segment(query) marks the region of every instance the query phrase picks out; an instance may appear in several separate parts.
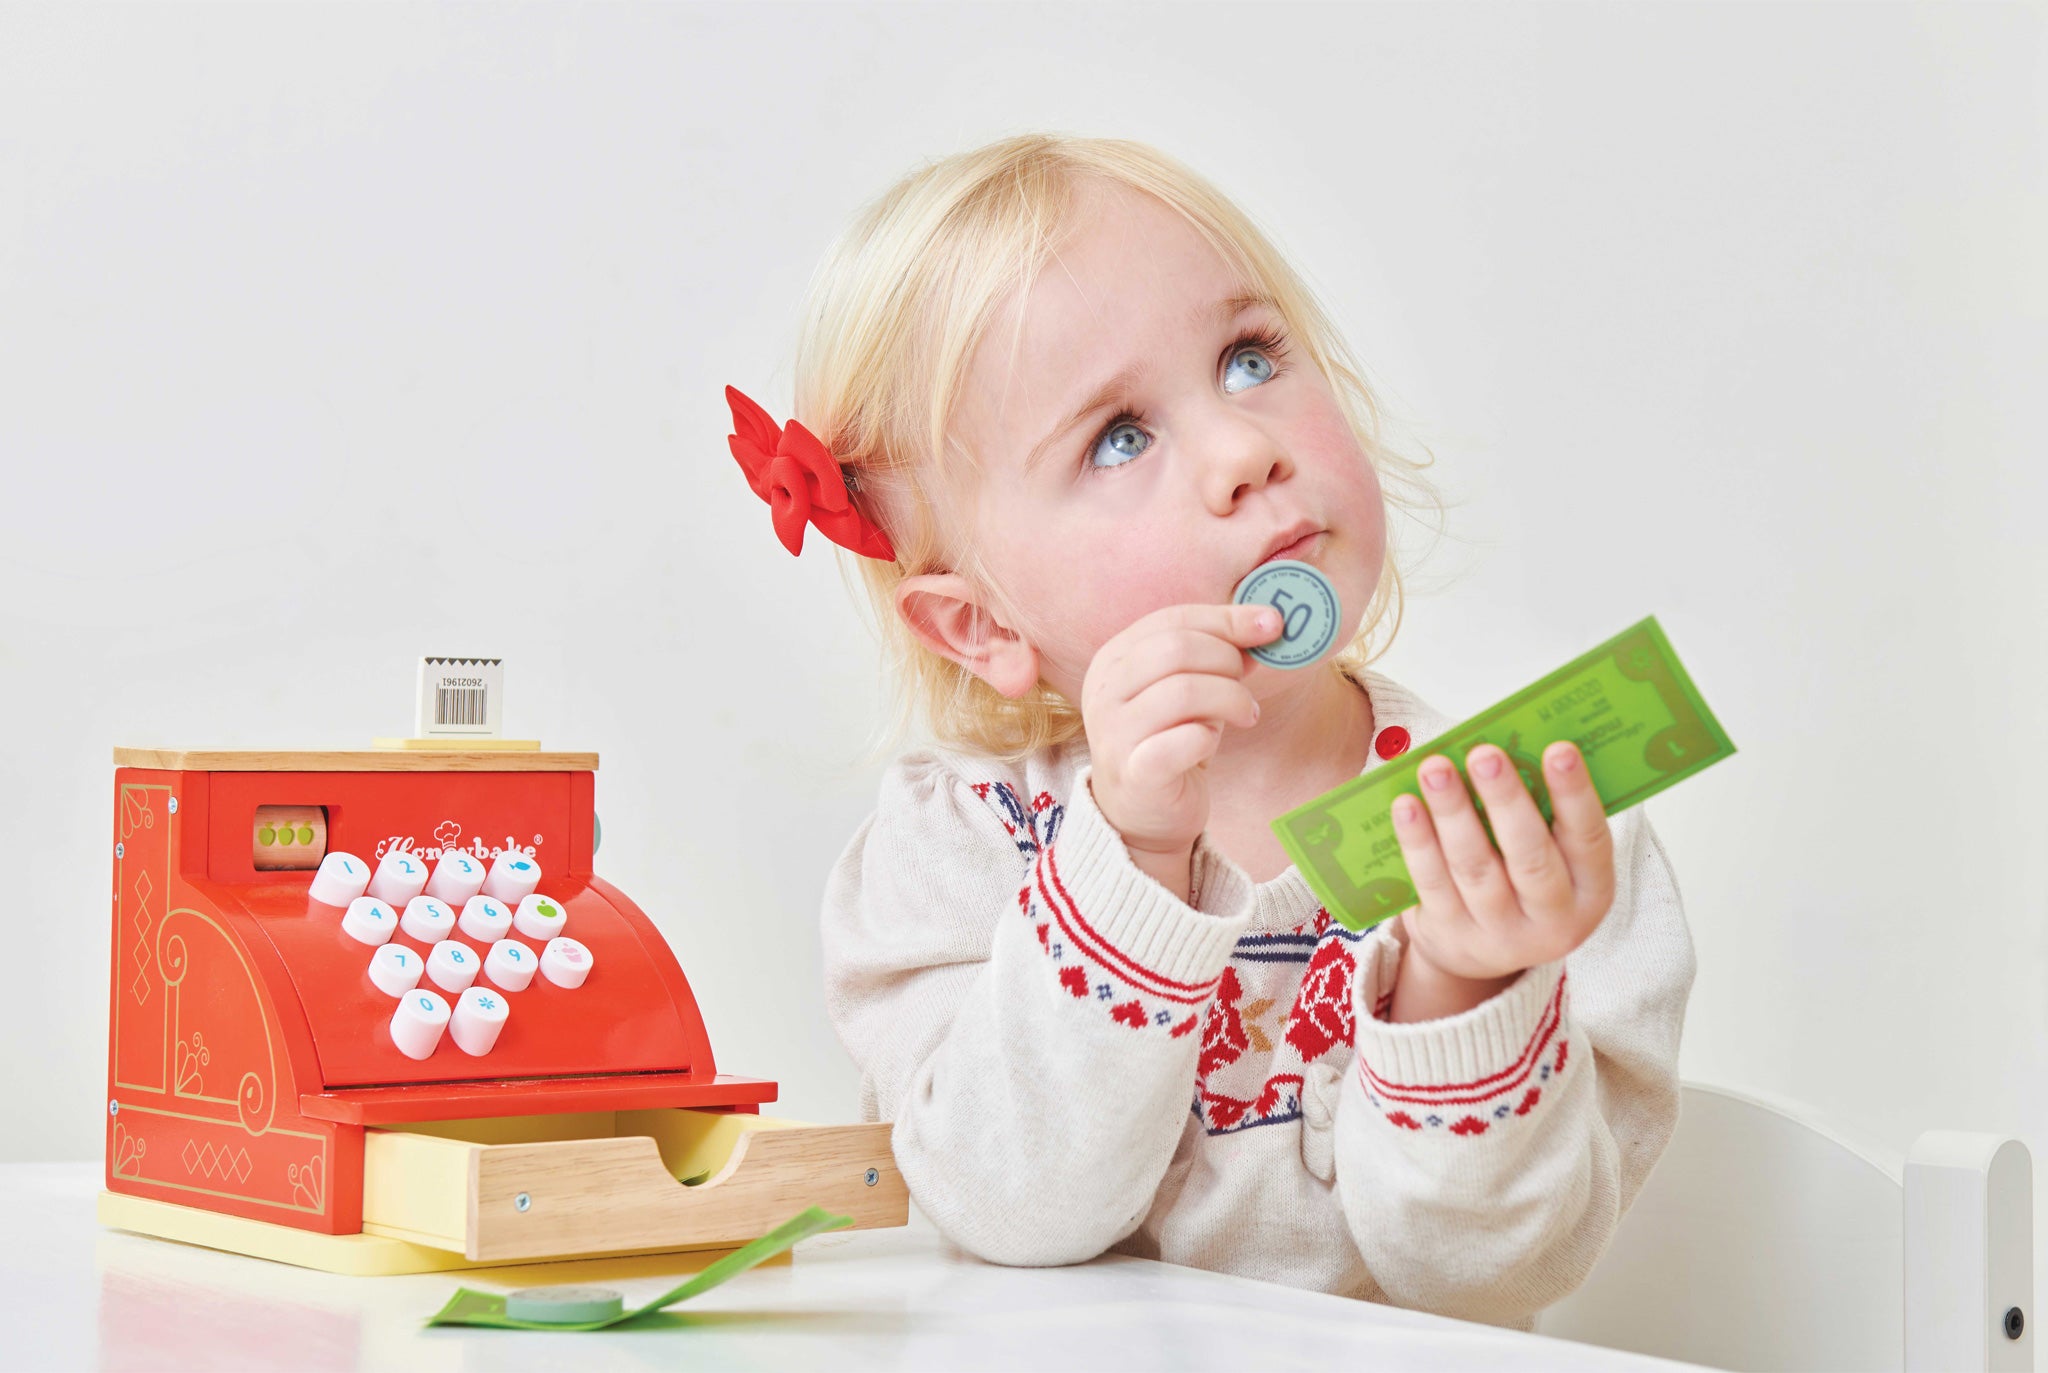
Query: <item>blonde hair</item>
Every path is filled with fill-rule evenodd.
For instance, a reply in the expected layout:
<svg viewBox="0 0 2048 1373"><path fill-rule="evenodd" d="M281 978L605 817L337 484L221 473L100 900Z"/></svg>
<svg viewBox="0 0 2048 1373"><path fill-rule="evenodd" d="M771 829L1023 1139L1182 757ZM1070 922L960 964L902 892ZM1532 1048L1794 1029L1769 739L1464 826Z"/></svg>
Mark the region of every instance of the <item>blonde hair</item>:
<svg viewBox="0 0 2048 1373"><path fill-rule="evenodd" d="M875 739L870 759L897 748L921 714L938 743L1012 761L1083 734L1080 707L1043 682L1013 699L919 641L895 609L895 590L907 576L936 571L958 572L1002 610L1010 600L984 573L952 499L979 459L945 436L976 347L1004 299L1033 281L1069 227L1077 189L1087 177L1107 178L1176 210L1251 286L1272 296L1295 347L1328 378L1341 410L1380 478L1383 499L1398 510L1435 512L1438 531L1446 502L1418 473L1432 464L1402 457L1380 441L1381 407L1340 335L1312 293L1252 219L1197 173L1151 146L1134 141L1036 133L1007 138L921 166L862 209L822 259L807 292L796 356L794 414L846 467L860 509L885 527L897 556L893 563L841 550L841 569L857 563L873 627L902 686L892 724ZM1336 670L1361 670L1389 648L1400 624L1404 596L1391 531L1378 585L1353 640L1326 662Z"/></svg>

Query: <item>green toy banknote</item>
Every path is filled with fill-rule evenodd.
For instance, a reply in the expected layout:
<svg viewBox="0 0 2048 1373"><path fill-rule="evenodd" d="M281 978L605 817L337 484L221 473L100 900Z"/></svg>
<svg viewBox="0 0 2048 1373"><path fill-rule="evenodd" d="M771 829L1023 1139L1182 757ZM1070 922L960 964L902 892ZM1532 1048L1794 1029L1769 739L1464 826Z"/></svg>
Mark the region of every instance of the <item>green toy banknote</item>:
<svg viewBox="0 0 2048 1373"><path fill-rule="evenodd" d="M1493 743L1509 756L1547 825L1554 815L1540 764L1543 749L1559 739L1575 741L1607 815L1613 815L1736 752L1652 616L1434 739L1273 820L1273 830L1331 916L1352 930L1365 930L1418 903L1393 826L1390 808L1399 794L1421 796L1416 774L1421 761L1435 753L1447 756L1463 777L1467 753L1481 743ZM1494 839L1483 801L1467 786L1489 838Z"/></svg>
<svg viewBox="0 0 2048 1373"><path fill-rule="evenodd" d="M429 1326L450 1324L533 1330L596 1330L632 1321L701 1293L773 1257L802 1240L819 1233L853 1225L851 1216L833 1214L824 1207L811 1206L774 1230L713 1263L675 1289L636 1308L604 1319L565 1322L520 1320L507 1315L507 1295L460 1288L445 1306L426 1321Z"/></svg>

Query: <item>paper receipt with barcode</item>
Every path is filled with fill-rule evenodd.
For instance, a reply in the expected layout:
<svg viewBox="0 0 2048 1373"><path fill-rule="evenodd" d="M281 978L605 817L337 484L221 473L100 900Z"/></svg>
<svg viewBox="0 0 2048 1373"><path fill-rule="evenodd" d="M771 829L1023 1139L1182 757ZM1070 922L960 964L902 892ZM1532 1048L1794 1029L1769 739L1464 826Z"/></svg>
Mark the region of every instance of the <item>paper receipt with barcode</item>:
<svg viewBox="0 0 2048 1373"><path fill-rule="evenodd" d="M427 656L421 659L415 733L418 737L453 736L497 736L500 732L502 683L502 660L498 658Z"/></svg>

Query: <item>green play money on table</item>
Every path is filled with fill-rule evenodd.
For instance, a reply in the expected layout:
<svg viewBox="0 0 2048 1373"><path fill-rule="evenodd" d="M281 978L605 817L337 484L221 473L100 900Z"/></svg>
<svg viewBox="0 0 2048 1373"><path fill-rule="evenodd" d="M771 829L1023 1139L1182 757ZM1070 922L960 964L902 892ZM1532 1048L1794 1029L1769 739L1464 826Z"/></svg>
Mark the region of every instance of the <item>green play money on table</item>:
<svg viewBox="0 0 2048 1373"><path fill-rule="evenodd" d="M1547 825L1554 815L1540 764L1543 748L1560 739L1576 743L1607 815L1616 814L1736 752L1652 615L1582 656L1422 745L1273 820L1275 834L1332 917L1353 931L1370 928L1418 902L1392 823L1391 808L1398 794L1421 795L1416 773L1422 759L1443 753L1464 776L1466 755L1482 742L1500 746L1517 770ZM1490 840L1494 838L1483 800L1467 786Z"/></svg>
<svg viewBox="0 0 2048 1373"><path fill-rule="evenodd" d="M462 1287L425 1324L430 1325L462 1325L538 1331L595 1331L671 1315L665 1309L702 1293L796 1245L800 1241L822 1232L853 1226L853 1218L813 1205L764 1235L722 1257L679 1286L629 1311L620 1302L616 1312L587 1319L553 1319L539 1321L514 1317L507 1295ZM544 1289L531 1289L515 1294L536 1302Z"/></svg>

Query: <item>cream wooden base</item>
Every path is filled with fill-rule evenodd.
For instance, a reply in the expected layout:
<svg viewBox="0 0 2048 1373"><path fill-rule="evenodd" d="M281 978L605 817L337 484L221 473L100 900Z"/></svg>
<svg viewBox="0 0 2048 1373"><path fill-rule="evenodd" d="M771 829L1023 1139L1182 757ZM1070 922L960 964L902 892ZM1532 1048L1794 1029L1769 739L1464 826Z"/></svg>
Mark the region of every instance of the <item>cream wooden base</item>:
<svg viewBox="0 0 2048 1373"><path fill-rule="evenodd" d="M855 1229L907 1224L908 1192L890 1152L890 1122L826 1127L756 1114L660 1109L460 1120L368 1130L365 1139L362 1233L333 1236L168 1202L100 1191L98 1218L111 1227L336 1273L383 1276L516 1265L528 1286L537 1264L665 1254L661 1271L675 1271L677 1253L714 1261L814 1204L852 1216Z"/></svg>
<svg viewBox="0 0 2048 1373"><path fill-rule="evenodd" d="M684 1249L647 1249L621 1254L559 1256L533 1261L470 1260L456 1253L379 1235L322 1235L285 1226L101 1190L98 1197L98 1220L108 1227L344 1275L385 1276L459 1270L516 1269L518 1284L542 1284L552 1281L584 1281L694 1271L734 1251L739 1245ZM787 1250L766 1264L789 1264L792 1255Z"/></svg>

